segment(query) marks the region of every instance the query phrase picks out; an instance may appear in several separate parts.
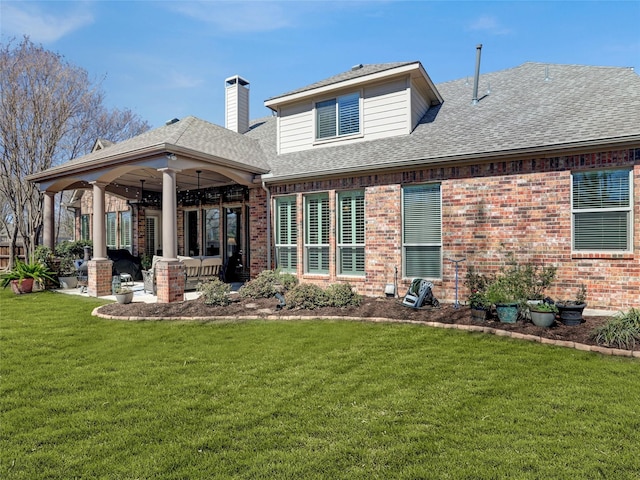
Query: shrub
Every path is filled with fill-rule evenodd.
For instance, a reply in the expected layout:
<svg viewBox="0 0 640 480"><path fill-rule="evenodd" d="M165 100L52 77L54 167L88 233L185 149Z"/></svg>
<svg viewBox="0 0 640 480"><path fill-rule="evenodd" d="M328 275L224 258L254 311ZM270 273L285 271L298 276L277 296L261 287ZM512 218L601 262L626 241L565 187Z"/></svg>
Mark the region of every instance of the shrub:
<svg viewBox="0 0 640 480"><path fill-rule="evenodd" d="M227 306L230 302L229 294L230 292L230 285L223 282L218 279L213 279L213 280L199 284L197 288L199 292L201 292L205 305Z"/></svg>
<svg viewBox="0 0 640 480"><path fill-rule="evenodd" d="M286 294L286 303L288 308L313 309L329 305L327 293L320 287L315 284L298 284Z"/></svg>
<svg viewBox="0 0 640 480"><path fill-rule="evenodd" d="M600 345L611 347L626 349L633 349L636 343L640 341L640 309L632 309L626 313L621 313L613 317L605 324L595 329L592 333L592 338Z"/></svg>
<svg viewBox="0 0 640 480"><path fill-rule="evenodd" d="M298 282L296 277L289 273L281 273L277 270L263 270L258 276L241 287L238 294L243 298L268 298L272 297L277 293L282 293L294 287Z"/></svg>
<svg viewBox="0 0 640 480"><path fill-rule="evenodd" d="M341 308L351 306L359 306L362 299L360 295L355 292L349 283L337 283L329 286L325 291L329 306L339 307Z"/></svg>

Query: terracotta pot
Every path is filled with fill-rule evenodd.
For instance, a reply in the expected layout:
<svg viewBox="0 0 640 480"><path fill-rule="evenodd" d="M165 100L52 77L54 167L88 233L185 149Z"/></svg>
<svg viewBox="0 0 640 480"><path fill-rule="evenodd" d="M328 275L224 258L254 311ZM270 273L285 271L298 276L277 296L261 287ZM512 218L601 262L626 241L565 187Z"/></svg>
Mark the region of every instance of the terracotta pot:
<svg viewBox="0 0 640 480"><path fill-rule="evenodd" d="M12 290L15 294L20 294L31 293L33 288L34 278L27 278L20 280L13 280L10 282Z"/></svg>

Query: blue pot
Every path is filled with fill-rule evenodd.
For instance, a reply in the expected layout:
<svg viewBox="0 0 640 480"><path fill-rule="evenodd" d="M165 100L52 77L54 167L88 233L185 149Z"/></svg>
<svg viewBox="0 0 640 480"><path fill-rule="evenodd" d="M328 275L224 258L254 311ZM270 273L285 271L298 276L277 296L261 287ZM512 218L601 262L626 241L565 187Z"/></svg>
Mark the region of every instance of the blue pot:
<svg viewBox="0 0 640 480"><path fill-rule="evenodd" d="M510 303L508 304L496 304L496 309L499 320L503 323L515 323L517 319L518 315L518 303Z"/></svg>

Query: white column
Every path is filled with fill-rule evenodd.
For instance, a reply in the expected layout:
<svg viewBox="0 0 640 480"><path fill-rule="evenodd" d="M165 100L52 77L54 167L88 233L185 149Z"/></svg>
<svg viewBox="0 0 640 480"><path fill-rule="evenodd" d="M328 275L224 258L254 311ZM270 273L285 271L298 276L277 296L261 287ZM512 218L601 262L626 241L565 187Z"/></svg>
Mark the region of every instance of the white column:
<svg viewBox="0 0 640 480"><path fill-rule="evenodd" d="M158 170L163 174L162 216L163 254L164 259L177 259L177 206L176 183L176 174L179 170L168 168L162 168Z"/></svg>
<svg viewBox="0 0 640 480"><path fill-rule="evenodd" d="M103 260L107 259L106 233L105 222L105 190L106 184L99 182L91 182L93 186L93 260Z"/></svg>
<svg viewBox="0 0 640 480"><path fill-rule="evenodd" d="M44 192L43 233L43 245L50 248L53 252L55 249L55 215L54 208L55 192L48 192Z"/></svg>

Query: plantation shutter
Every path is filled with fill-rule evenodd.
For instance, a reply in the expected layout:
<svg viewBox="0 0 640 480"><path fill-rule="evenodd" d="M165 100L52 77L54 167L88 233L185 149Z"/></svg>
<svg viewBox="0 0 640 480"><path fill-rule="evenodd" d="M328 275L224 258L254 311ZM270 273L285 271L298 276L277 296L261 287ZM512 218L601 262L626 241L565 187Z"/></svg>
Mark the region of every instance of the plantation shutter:
<svg viewBox="0 0 640 480"><path fill-rule="evenodd" d="M90 218L88 214L83 214L81 217L81 240L89 240L90 238Z"/></svg>
<svg viewBox="0 0 640 480"><path fill-rule="evenodd" d="M441 223L441 197L439 184L418 185L403 188L403 238L404 260L404 276L410 278L441 278L441 254L442 246Z"/></svg>
<svg viewBox="0 0 640 480"><path fill-rule="evenodd" d="M107 247L113 249L117 249L117 240L116 217L116 212L110 212L106 214L106 239Z"/></svg>
<svg viewBox="0 0 640 480"><path fill-rule="evenodd" d="M155 217L146 217L145 224L145 228L146 232L145 237L145 255L152 256L156 254L156 242L157 234L156 230L157 220Z"/></svg>
<svg viewBox="0 0 640 480"><path fill-rule="evenodd" d="M297 213L295 196L294 197L278 198L276 201L276 255L278 267L283 271L288 272L295 273L297 269L297 236L296 219Z"/></svg>
<svg viewBox="0 0 640 480"><path fill-rule="evenodd" d="M600 250L613 251L630 251L631 233L630 221L631 217L631 189L630 172L626 170L612 170L606 171L573 173L573 228L574 250L596 251Z"/></svg>
<svg viewBox="0 0 640 480"><path fill-rule="evenodd" d="M360 191L356 192L343 192L338 195L338 256L340 264L339 273L345 275L364 275L365 271L365 245L364 234L365 230L364 217L364 193Z"/></svg>
<svg viewBox="0 0 640 480"><path fill-rule="evenodd" d="M332 137L336 135L336 100L334 99L316 103L317 120L316 123L316 138L320 139Z"/></svg>
<svg viewBox="0 0 640 480"><path fill-rule="evenodd" d="M306 215L305 214L306 238L305 248L306 250L306 271L310 273L328 273L329 263L329 229L330 225L329 208L329 200L327 194L305 197Z"/></svg>
<svg viewBox="0 0 640 480"><path fill-rule="evenodd" d="M131 215L131 211L124 211L120 213L120 248L126 249L132 254L132 234Z"/></svg>
<svg viewBox="0 0 640 480"><path fill-rule="evenodd" d="M338 98L339 128L338 135L345 135L359 132L359 121L360 117L359 112L359 94L356 93Z"/></svg>

